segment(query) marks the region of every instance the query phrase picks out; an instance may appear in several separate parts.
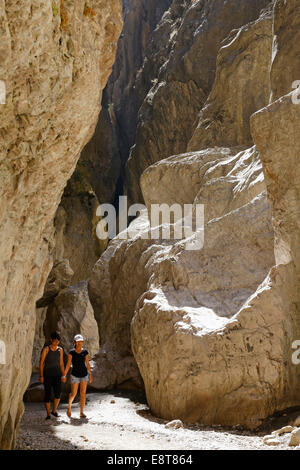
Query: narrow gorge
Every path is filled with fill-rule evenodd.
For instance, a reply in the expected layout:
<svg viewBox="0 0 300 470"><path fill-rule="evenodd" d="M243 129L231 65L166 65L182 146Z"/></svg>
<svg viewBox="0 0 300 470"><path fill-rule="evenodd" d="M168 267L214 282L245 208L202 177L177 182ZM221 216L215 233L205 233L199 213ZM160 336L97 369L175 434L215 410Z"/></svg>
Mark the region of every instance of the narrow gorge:
<svg viewBox="0 0 300 470"><path fill-rule="evenodd" d="M1 307L0 318L0 449L20 448L18 434L21 425L21 438L31 422L23 407L37 401L42 411L43 387L37 381L41 350L53 331L59 331L64 352L72 348L74 335L82 334L91 360L93 380L88 389L91 397L103 394L109 404L111 390L145 397L148 415L159 424L177 420L184 426L200 426L202 440L207 426L238 427L250 433L260 432L273 416L300 409L299 361L295 355L300 345L300 111L300 76L299 47L300 3L296 0L26 0L1 0L0 82L5 96L1 101L0 216ZM205 212L202 226L176 237L175 211L180 214L179 222L185 222L185 208L190 207L194 228L200 206ZM106 219L109 205L116 212L116 232L101 240L99 228ZM154 219L157 206L167 208L174 217ZM294 436L293 446L300 445L299 423L291 426ZM119 203L126 197L128 212L125 223ZM98 449L115 447L113 433L110 443L94 444ZM258 437L252 448L265 447ZM63 387L64 398L69 392L69 384ZM95 422L99 406L93 405ZM185 445L194 445L190 434ZM286 440L275 445L287 446ZM161 441L168 446L167 436Z"/></svg>

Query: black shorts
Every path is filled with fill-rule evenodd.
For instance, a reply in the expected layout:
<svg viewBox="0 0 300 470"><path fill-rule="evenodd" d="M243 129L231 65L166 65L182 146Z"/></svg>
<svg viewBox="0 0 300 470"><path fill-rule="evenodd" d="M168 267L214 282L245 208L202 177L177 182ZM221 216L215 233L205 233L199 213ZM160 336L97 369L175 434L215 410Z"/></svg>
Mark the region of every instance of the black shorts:
<svg viewBox="0 0 300 470"><path fill-rule="evenodd" d="M59 399L61 395L61 376L55 376L51 377L44 376L44 387L45 393L44 402L46 403L50 402L51 398L51 391L53 387L54 397L54 398Z"/></svg>

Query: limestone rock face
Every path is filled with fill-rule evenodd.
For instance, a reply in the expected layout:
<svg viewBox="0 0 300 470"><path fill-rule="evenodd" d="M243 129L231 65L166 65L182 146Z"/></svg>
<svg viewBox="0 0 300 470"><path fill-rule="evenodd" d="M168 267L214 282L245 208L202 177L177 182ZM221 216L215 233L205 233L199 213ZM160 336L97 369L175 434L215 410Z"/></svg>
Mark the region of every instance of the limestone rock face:
<svg viewBox="0 0 300 470"><path fill-rule="evenodd" d="M186 249L186 240L145 239L150 227L147 212L143 213L128 230L132 234L130 240L114 239L106 255L100 258L90 282L91 300L106 328L100 342L110 344L118 356L119 344L111 342L108 319L113 323L124 319L124 325L132 324L126 345L120 342L120 348L128 354L131 347L144 383L148 402L153 413L166 419L232 425L238 423L251 428L256 427L262 419L276 410L299 404L299 388L296 365L292 363L292 341L299 338L299 158L299 106L293 104L290 93L267 106L269 85L266 61L273 59L272 84L282 72L276 64L285 64L289 72L289 62L297 57L284 53L288 46L293 51L293 30L298 20L289 21L289 16L297 7L297 1L275 2L273 54L270 54L270 16L267 11L255 22L230 35L233 41L225 43L231 52L223 62L227 51L220 51L214 88L200 117L199 135L195 132L192 151L161 160L165 153L157 154L157 162L149 167L153 160L144 158L146 169L141 178L143 197L149 210L152 203L205 204L204 248L194 252ZM260 63L262 67L262 94L256 102L254 95L258 89L257 75L246 64ZM231 116L225 106L224 132L218 121L219 104L230 98L233 105ZM233 119L248 93L251 98L244 109L245 119ZM264 108L254 114L251 121L252 136L256 147L252 146L249 119L256 106ZM136 195L139 182L140 168L132 176ZM221 86L221 81L231 67L229 86ZM126 293L120 305L117 294L126 285ZM107 298L100 293L101 283L106 285ZM124 282L123 275L130 272L130 285ZM202 119L210 118L210 125L207 130ZM154 108L158 90L150 104ZM156 152L148 145L150 157ZM164 142L164 126L159 127ZM136 150L140 145L138 129ZM169 86L167 81L157 89ZM248 78L249 86L243 89Z"/></svg>
<svg viewBox="0 0 300 470"><path fill-rule="evenodd" d="M85 174L81 169L81 165L77 165L77 167L66 187L60 204L55 215L54 223L55 229L55 246L52 255L55 260L67 259L74 273L72 280L73 284L88 278L94 265L106 247L105 243L100 241L96 236L96 224L99 219L96 215L96 211L99 205L99 202Z"/></svg>
<svg viewBox="0 0 300 470"><path fill-rule="evenodd" d="M216 77L213 88L204 107L200 112L198 124L187 149L191 151L218 145L226 146L247 145L252 145L252 139L250 131L250 117L254 112L268 104L270 93L270 61L272 46L272 6L263 11L259 19L237 30L233 30L222 44L217 59L217 68Z"/></svg>
<svg viewBox="0 0 300 470"><path fill-rule="evenodd" d="M203 249L195 252L186 250L182 241L170 248L161 247L150 263L155 267L150 275L147 290L137 301L134 316L131 324L132 348L144 381L148 401L153 412L167 419L178 418L186 421L208 423L236 424L236 410L238 405L238 421L251 427L258 423L250 419L264 407L258 402L270 387L264 384L267 379L277 385L277 369L272 371L266 351L266 341L281 332L280 327L259 331L256 318L252 320L252 333L248 304L273 263L273 242L270 211L264 193L260 193L262 179L254 176L244 186L237 175L228 170L227 180L219 174L219 182L212 170L210 184L206 181L203 186L207 196L206 202L208 221L205 225L205 240ZM226 188L218 199L218 187L220 183ZM261 369L256 369L257 356L253 352L258 353ZM248 186L255 185L258 196L254 196L255 188L248 192ZM245 392L248 388L252 390L248 400ZM205 162L207 173L211 174L209 165ZM215 185L217 189L216 199L213 192ZM282 351L278 348L276 361ZM256 375L261 374L261 383ZM170 183L176 179L170 177ZM224 194L228 199L224 203Z"/></svg>
<svg viewBox="0 0 300 470"><path fill-rule="evenodd" d="M102 109L94 135L81 154L80 161L85 166L89 180L100 202L105 203L110 203L114 201L115 192L120 190L122 185L124 172L123 168L129 154L130 148L135 142L136 125L138 110L141 104L141 100L136 85L137 78L146 53L148 44L155 28L165 10L169 8L172 0L123 0L123 10L124 26L118 42L118 47L113 70L103 94L102 103Z"/></svg>
<svg viewBox="0 0 300 470"><path fill-rule="evenodd" d="M280 314L286 321L285 329L286 341L283 357L286 358L285 379L286 394L285 399L290 407L299 403L299 395L298 366L292 362L292 342L300 338L299 323L299 316L300 294L299 290L300 270L299 245L300 240L299 229L299 184L300 170L298 157L300 146L297 129L300 118L300 110L299 105L293 104L291 94L287 94L254 115L252 120L253 134L259 150L264 169L269 199L272 206L273 224L275 235L275 254L276 264L275 271L280 270L282 279L279 286L275 286L270 294L277 299Z"/></svg>
<svg viewBox="0 0 300 470"><path fill-rule="evenodd" d="M161 268L161 276L153 276L147 293L138 300L131 326L133 350L144 381L148 400L153 412L167 419L174 418L205 423L232 424L238 423L250 427L256 427L262 418L276 410L299 404L299 386L297 366L292 361L292 342L299 337L299 232L299 134L297 130L300 117L299 105L293 104L291 92L251 116L252 134L262 162L268 197L272 209L274 233L275 264L256 290L246 292L240 305L231 302L237 296L222 298L218 292L211 303L212 295L205 298L205 284L199 275L208 280L210 265L215 264L209 287L215 282L217 269L222 266L217 248L222 244L216 242L206 262L197 263L199 255L194 254L193 265L190 253L184 252L174 257L172 271L165 266L171 263L174 246L169 254L168 260ZM241 251L245 254L245 243L249 235L252 240L251 247L262 241L265 230L260 229L260 220L267 223L266 214L258 215L257 209L263 200L261 194L247 204L209 222L205 227L205 245L200 257L204 256L213 239L211 230L216 226L220 239L224 237L232 253L237 253L237 247L231 238L234 233L239 239ZM284 2L278 1L275 6L274 30L278 43L282 43L288 28L288 20L291 9L296 9L297 2ZM229 280L226 290L234 286L232 274L244 264L241 257L226 263L230 274L222 267L222 280ZM277 63L289 64L290 54L284 58L285 47L277 49L274 41L272 77L276 84ZM185 290L187 280L195 278L195 282L188 281L189 293L192 286L199 289L201 295L193 296L195 310L190 308ZM247 267L251 256L256 268L260 254L248 256ZM294 37L289 28L289 46L292 50ZM212 180L211 189L213 195L215 184L218 191L218 182ZM224 316L227 305L233 314ZM216 306L216 298L221 300L220 309ZM189 262L194 268L189 276ZM287 26L277 28L278 22ZM231 221L226 229L226 219ZM261 251L266 254L266 244ZM243 293L240 285L237 292ZM252 238L251 229L256 233ZM240 277L246 279L245 272Z"/></svg>
<svg viewBox="0 0 300 470"><path fill-rule="evenodd" d="M205 205L205 219L209 221L232 211L251 201L256 196L265 190L265 186L259 154L254 146L249 149L242 149L242 147L226 148L217 147L170 157L147 168L141 177L141 186L149 213L151 212L151 204L166 204L171 205L175 203L182 205L197 202Z"/></svg>
<svg viewBox="0 0 300 470"><path fill-rule="evenodd" d="M1 373L0 390L0 448L9 448L14 445L15 433L23 411L22 398L31 370L31 357L35 320L35 302L41 295L52 264L48 247L53 235L53 219L66 182L73 172L80 151L93 134L100 108L101 92L110 73L116 49L116 44L121 27L121 5L119 0L91 1L92 17L86 13L84 0L59 4L54 1L18 1L14 0L0 5L1 24L0 76L6 85L6 105L0 105L1 122L0 161L1 186L0 195L0 209L1 231L0 240L1 278L1 315L0 338L6 345L6 364L0 366Z"/></svg>
<svg viewBox="0 0 300 470"><path fill-rule="evenodd" d="M185 381L185 375L197 357L196 351L191 355L189 341L197 342L195 337L206 334L212 335L213 329L223 327L240 309L264 278L273 262L273 240L270 214L264 191L261 165L254 148L236 152L232 149L220 148L171 157L148 168L141 180L145 200L149 206L153 203L176 203L182 206L206 195L206 202L208 222L205 231L205 248L200 251L186 251L182 241L145 239L150 229L146 211L129 226L130 240L115 238L97 263L89 283L90 298L99 324L101 343L114 363L114 357L128 357L131 345L144 381L149 404L155 413L168 419L176 416L187 417L178 406L181 401L190 400L179 390ZM172 345L171 336L177 337L179 326L186 327L186 343L181 338ZM167 392L166 373L174 369L172 384ZM174 403L172 413L165 413L166 402ZM219 184L222 190L218 199L213 191ZM194 385L198 389L204 377L199 375L199 380ZM189 382L191 396L197 393ZM165 356L166 337L170 348ZM107 376L105 372L102 376L102 387ZM200 415L188 417L197 421ZM97 359L100 373L102 363ZM178 183L175 195L174 180ZM216 367L216 375L220 377L220 371ZM224 380L220 378L220 391ZM181 343L180 353L175 352ZM232 368L237 368L238 358ZM129 329L131 323L131 339ZM207 421L212 418L208 414Z"/></svg>
<svg viewBox="0 0 300 470"><path fill-rule="evenodd" d="M135 144L131 151L126 167L126 191L131 202L142 202L142 196L139 184L139 179L143 171L150 165L168 156L185 152L197 124L198 115L206 100L214 82L217 54L222 42L233 28L238 28L258 17L261 9L268 5L268 0L253 1L237 0L190 1L174 0L169 10L163 17L155 32L152 42L156 41L157 47L149 45L149 59L145 61L145 74L149 74L151 67L157 72L155 77L151 72L152 85L146 96L140 109ZM148 81L141 77L137 83L137 94L141 83L141 96ZM251 58L246 59L251 69ZM265 89L261 93L265 96Z"/></svg>
<svg viewBox="0 0 300 470"><path fill-rule="evenodd" d="M143 271L148 254L144 254L140 259L144 249L148 246L148 240L141 240L131 246L127 244L127 240L121 240L116 238L110 242L109 246L95 265L93 272L89 281L89 296L92 304L99 329L100 345L100 350L95 359L93 366L95 379L92 386L103 389L108 388L131 380L133 386L141 386L141 378L135 362L132 356L130 336L130 323L133 313L136 300L144 291L146 287L147 276ZM140 224L140 220L133 221L133 225Z"/></svg>
<svg viewBox="0 0 300 470"><path fill-rule="evenodd" d="M276 0L274 3L274 34L273 57L271 72L272 94L272 101L276 100L282 96L290 92L294 81L300 81L300 68L299 61L295 58L299 57L300 47L300 6L298 2L294 0L286 2L282 0Z"/></svg>

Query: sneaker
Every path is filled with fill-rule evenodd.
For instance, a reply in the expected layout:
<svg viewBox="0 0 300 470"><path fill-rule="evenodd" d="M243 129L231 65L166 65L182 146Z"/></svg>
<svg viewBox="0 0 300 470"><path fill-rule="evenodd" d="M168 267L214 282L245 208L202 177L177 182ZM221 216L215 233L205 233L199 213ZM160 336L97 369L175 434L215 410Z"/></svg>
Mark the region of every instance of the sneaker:
<svg viewBox="0 0 300 470"><path fill-rule="evenodd" d="M60 416L56 411L55 414L52 410L51 414L55 417L56 417L56 418Z"/></svg>
<svg viewBox="0 0 300 470"><path fill-rule="evenodd" d="M46 420L52 419L51 418L51 416L49 415L47 415L45 419Z"/></svg>

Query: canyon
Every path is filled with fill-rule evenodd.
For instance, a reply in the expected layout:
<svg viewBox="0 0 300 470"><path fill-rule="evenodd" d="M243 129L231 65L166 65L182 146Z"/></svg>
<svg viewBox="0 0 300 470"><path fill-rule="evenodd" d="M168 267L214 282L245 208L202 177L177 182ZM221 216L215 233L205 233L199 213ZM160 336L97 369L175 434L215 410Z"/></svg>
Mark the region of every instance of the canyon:
<svg viewBox="0 0 300 470"><path fill-rule="evenodd" d="M292 361L293 341L300 339L300 168L299 107L292 84L300 79L299 40L300 6L296 0L126 0L92 1L64 2L9 0L1 4L2 30L0 77L7 86L6 104L1 105L1 192L0 215L1 305L0 338L6 345L6 364L0 364L0 449L14 449L24 407L22 399L32 371L37 371L40 351L51 330L60 329L65 347L70 349L74 333L84 334L92 358L93 388L100 392L118 388L144 391L151 414L159 420L179 419L191 425L242 426L253 431L275 412L299 405L298 365ZM163 236L163 230L175 231L172 219L159 221L160 236L151 237L151 214L155 204L176 205L183 210L188 203L194 212L200 203L204 208L204 224L201 229L179 239ZM118 204L119 195L127 195L129 204L145 204L127 228L106 242L96 237L97 209L100 203Z"/></svg>

